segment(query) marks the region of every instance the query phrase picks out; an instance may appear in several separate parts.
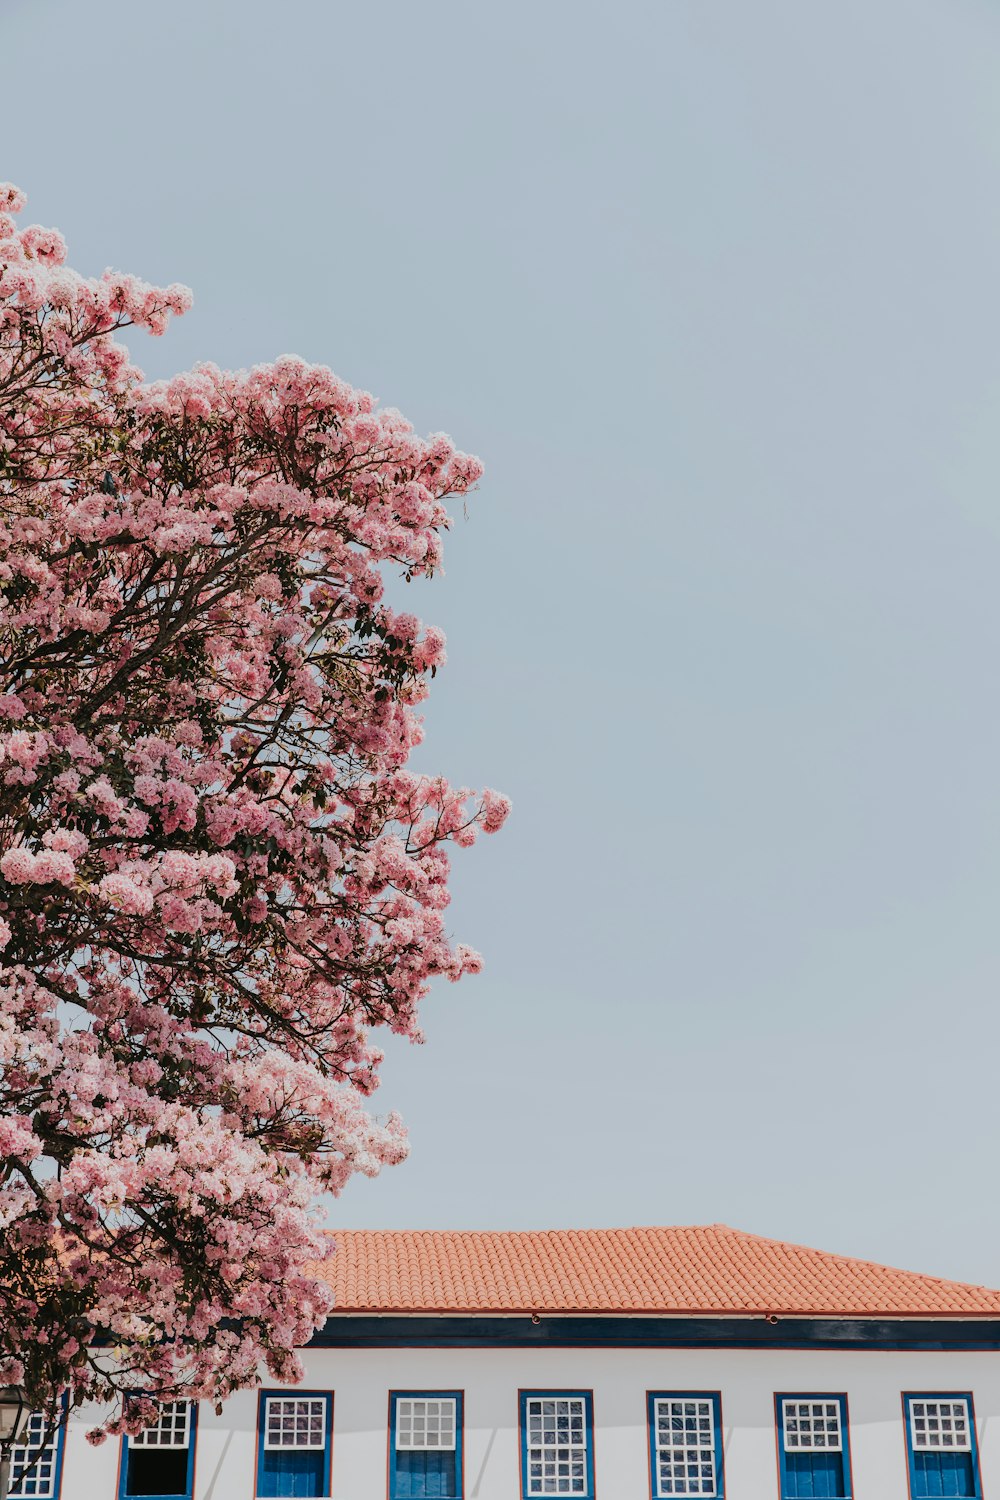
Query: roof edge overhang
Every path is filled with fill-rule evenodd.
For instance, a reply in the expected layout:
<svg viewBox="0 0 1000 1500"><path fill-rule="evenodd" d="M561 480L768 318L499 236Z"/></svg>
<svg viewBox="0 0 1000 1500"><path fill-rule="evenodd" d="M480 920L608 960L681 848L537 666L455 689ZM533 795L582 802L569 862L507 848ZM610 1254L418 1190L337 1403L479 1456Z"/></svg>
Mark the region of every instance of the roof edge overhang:
<svg viewBox="0 0 1000 1500"><path fill-rule="evenodd" d="M656 1318L701 1320L762 1319L766 1321L797 1319L847 1320L929 1320L945 1322L1000 1321L1000 1309L968 1312L942 1311L859 1310L853 1311L814 1309L789 1311L775 1308L704 1310L651 1308L555 1309L527 1306L495 1309L443 1307L410 1308L343 1306L335 1307L332 1318L450 1318L509 1319L534 1318L599 1319Z"/></svg>
<svg viewBox="0 0 1000 1500"><path fill-rule="evenodd" d="M314 1348L680 1348L928 1350L1000 1351L1000 1316L899 1314L828 1315L743 1313L737 1314L687 1314L506 1312L500 1313L366 1312L342 1310L331 1316L309 1344Z"/></svg>

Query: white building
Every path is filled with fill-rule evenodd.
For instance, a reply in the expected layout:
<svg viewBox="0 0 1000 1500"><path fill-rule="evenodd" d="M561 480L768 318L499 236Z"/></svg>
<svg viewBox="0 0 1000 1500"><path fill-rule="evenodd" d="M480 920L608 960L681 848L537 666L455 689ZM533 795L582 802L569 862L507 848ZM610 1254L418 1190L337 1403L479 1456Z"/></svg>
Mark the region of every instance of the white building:
<svg viewBox="0 0 1000 1500"><path fill-rule="evenodd" d="M121 1500L153 1494L183 1500L253 1500L259 1496L330 1496L340 1500L521 1500L547 1495L626 1500L694 1495L729 1500L1000 1498L1000 1292L908 1273L714 1226L549 1233L337 1233L337 1252L321 1269L335 1289L339 1311L305 1353L305 1386L245 1393L229 1401L221 1418L210 1407L165 1409L161 1424L140 1439L89 1446L84 1435L95 1414L80 1413L17 1493L39 1500Z"/></svg>

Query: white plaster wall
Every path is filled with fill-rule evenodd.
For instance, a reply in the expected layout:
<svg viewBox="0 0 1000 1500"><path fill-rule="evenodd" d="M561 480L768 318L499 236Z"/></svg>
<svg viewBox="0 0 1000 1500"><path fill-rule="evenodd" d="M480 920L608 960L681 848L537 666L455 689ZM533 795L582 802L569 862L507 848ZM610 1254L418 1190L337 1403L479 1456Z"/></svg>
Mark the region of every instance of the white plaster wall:
<svg viewBox="0 0 1000 1500"><path fill-rule="evenodd" d="M855 1500L908 1500L901 1391L973 1391L985 1500L1000 1500L1000 1354L739 1350L683 1350L431 1349L306 1351L307 1388L334 1391L333 1500L386 1500L388 1392L392 1389L457 1389L465 1391L465 1500L519 1500L518 1390L522 1388L593 1389L596 1487L600 1500L649 1500L646 1418L646 1390L720 1390L722 1397L727 1500L777 1500L773 1394L777 1391L845 1393L848 1397ZM253 1500L257 1393L243 1393L229 1402L220 1418L204 1404L198 1415L195 1500ZM66 1444L62 1500L115 1500L119 1442L94 1448L84 1440L90 1417L74 1413Z"/></svg>

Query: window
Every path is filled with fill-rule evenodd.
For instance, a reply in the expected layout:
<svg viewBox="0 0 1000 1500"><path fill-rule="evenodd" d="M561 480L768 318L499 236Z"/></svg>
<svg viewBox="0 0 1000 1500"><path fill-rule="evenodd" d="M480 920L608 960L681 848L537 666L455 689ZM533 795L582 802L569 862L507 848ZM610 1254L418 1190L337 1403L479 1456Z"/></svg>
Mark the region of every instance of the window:
<svg viewBox="0 0 1000 1500"><path fill-rule="evenodd" d="M261 1497L317 1497L330 1495L332 1436L332 1395L328 1392L265 1393L260 1393L258 1411L258 1452L256 1494Z"/></svg>
<svg viewBox="0 0 1000 1500"><path fill-rule="evenodd" d="M393 1392L390 1396L390 1500L409 1500L413 1497L431 1497L435 1500L460 1500L463 1492L462 1437L463 1413L461 1392Z"/></svg>
<svg viewBox="0 0 1000 1500"><path fill-rule="evenodd" d="M944 1394L903 1394L910 1487L912 1500L925 1500L929 1497L946 1497L950 1500L979 1500L981 1490L972 1398L971 1393L948 1393Z"/></svg>
<svg viewBox="0 0 1000 1500"><path fill-rule="evenodd" d="M164 1497L168 1500L191 1500L193 1489L194 1447L198 1408L186 1401L163 1403L156 1422L134 1437L123 1439L119 1492L121 1500L149 1496Z"/></svg>
<svg viewBox="0 0 1000 1500"><path fill-rule="evenodd" d="M852 1495L846 1396L822 1394L776 1395L777 1425L781 1500L800 1500L804 1497L828 1497L832 1500L849 1500Z"/></svg>
<svg viewBox="0 0 1000 1500"><path fill-rule="evenodd" d="M32 1413L20 1441L11 1448L9 1497L13 1500L57 1500L60 1490L65 1428L63 1424L44 1442L49 1421L44 1413ZM65 1403L60 1414L65 1423Z"/></svg>
<svg viewBox="0 0 1000 1500"><path fill-rule="evenodd" d="M651 1492L654 1500L677 1496L709 1497L713 1500L722 1500L724 1493L720 1395L716 1393L651 1393L648 1398L649 1444L651 1467Z"/></svg>
<svg viewBox="0 0 1000 1500"><path fill-rule="evenodd" d="M591 1500L594 1490L592 1394L588 1392L530 1391L521 1393L520 1411L523 1496L569 1495Z"/></svg>

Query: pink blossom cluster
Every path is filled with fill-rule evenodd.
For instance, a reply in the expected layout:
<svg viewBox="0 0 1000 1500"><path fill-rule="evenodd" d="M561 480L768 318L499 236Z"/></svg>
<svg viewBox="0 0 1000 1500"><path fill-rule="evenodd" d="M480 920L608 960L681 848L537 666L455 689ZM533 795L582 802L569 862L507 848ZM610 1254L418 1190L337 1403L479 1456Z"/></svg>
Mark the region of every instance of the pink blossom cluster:
<svg viewBox="0 0 1000 1500"><path fill-rule="evenodd" d="M396 1117L377 1124L361 1102L377 1087L381 1053L369 1034L381 1025L419 1041L418 1009L432 978L478 972L482 959L447 933L449 852L503 826L509 802L406 769L423 730L416 709L446 654L443 634L383 602L385 569L413 578L438 568L449 500L474 486L482 467L442 435L420 438L403 418L321 368L290 357L237 374L209 366L147 386L112 334L132 324L158 333L191 303L185 288L158 289L114 272L90 281L69 270L57 232L14 225L24 195L0 186L0 872L0 1366L27 1382L34 1400L142 1397L120 1410L110 1429L149 1417L143 1402L180 1393L217 1400L268 1370L276 1380L300 1376L296 1351L328 1313L327 1291L308 1268L320 1251L316 1199L405 1156L406 1138Z"/></svg>

